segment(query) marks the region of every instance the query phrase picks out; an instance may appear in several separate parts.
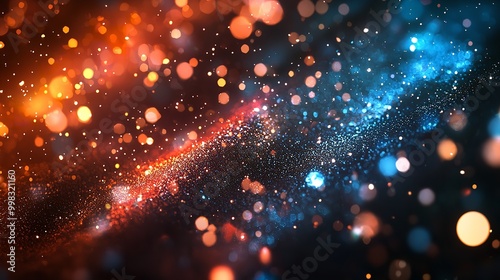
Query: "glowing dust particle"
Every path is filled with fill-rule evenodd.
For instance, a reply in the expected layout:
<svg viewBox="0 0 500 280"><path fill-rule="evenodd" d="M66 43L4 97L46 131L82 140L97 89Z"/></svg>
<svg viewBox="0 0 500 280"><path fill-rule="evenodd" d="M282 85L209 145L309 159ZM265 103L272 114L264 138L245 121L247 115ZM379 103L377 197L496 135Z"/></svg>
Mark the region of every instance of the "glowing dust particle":
<svg viewBox="0 0 500 280"><path fill-rule="evenodd" d="M456 231L459 238L464 244L471 247L475 247L480 245L484 243L487 239L490 233L490 225L488 220L482 213L474 211L470 211L462 215L459 219L456 226Z"/></svg>

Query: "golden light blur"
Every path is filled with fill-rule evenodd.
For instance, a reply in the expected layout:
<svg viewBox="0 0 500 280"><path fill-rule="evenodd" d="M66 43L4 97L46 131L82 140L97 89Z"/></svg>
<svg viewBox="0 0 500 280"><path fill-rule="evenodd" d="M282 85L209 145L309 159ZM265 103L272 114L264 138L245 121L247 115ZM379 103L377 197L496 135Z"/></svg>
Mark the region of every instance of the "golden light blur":
<svg viewBox="0 0 500 280"><path fill-rule="evenodd" d="M484 243L487 239L490 233L490 225L488 220L482 213L475 211L471 211L462 215L459 219L456 226L456 231L460 241L466 245L471 247L475 247L480 245Z"/></svg>
<svg viewBox="0 0 500 280"><path fill-rule="evenodd" d="M156 123L161 117L161 115L158 110L154 107L149 107L145 112L145 119L150 123Z"/></svg>
<svg viewBox="0 0 500 280"><path fill-rule="evenodd" d="M234 280L234 274L231 268L227 266L223 265L222 265L214 267L210 272L209 279L210 280Z"/></svg>
<svg viewBox="0 0 500 280"><path fill-rule="evenodd" d="M78 45L78 41L76 39L72 38L68 40L68 46L71 48L76 48Z"/></svg>
<svg viewBox="0 0 500 280"><path fill-rule="evenodd" d="M78 118L80 122L86 123L89 122L92 116L91 110L86 106L82 106L78 108L77 113Z"/></svg>
<svg viewBox="0 0 500 280"><path fill-rule="evenodd" d="M202 231L206 230L209 224L207 217L201 216L197 218L195 222L195 225L198 230Z"/></svg>
<svg viewBox="0 0 500 280"><path fill-rule="evenodd" d="M455 143L452 140L448 139L443 139L438 145L438 155L439 155L441 159L449 161L455 158L457 154L457 147Z"/></svg>
<svg viewBox="0 0 500 280"><path fill-rule="evenodd" d="M94 71L90 68L86 68L83 70L83 74L84 78L88 79L92 79L94 75Z"/></svg>
<svg viewBox="0 0 500 280"><path fill-rule="evenodd" d="M66 76L58 76L54 78L53 78L49 84L48 89L49 92L53 98L60 99L68 99L72 97L73 97L73 86Z"/></svg>
<svg viewBox="0 0 500 280"><path fill-rule="evenodd" d="M232 19L232 20L229 28L232 35L237 39L245 39L249 37L252 33L253 29L253 25L250 21L250 20L245 17L241 16L237 16Z"/></svg>
<svg viewBox="0 0 500 280"><path fill-rule="evenodd" d="M45 120L45 124L49 130L50 130L55 133L58 133L63 131L66 129L68 122L66 115L60 110L57 109L53 111L46 115Z"/></svg>
<svg viewBox="0 0 500 280"><path fill-rule="evenodd" d="M0 122L0 136L4 137L7 136L7 135L9 131L8 127L4 124L5 123Z"/></svg>

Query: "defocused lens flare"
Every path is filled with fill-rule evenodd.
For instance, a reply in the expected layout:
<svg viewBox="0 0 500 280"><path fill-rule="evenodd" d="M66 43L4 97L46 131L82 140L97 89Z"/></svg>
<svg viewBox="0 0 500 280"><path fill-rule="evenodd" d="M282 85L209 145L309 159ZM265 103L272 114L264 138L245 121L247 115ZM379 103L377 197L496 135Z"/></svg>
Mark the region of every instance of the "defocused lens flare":
<svg viewBox="0 0 500 280"><path fill-rule="evenodd" d="M55 110L46 115L45 122L46 125L49 130L55 133L58 133L63 131L66 129L68 122L66 115L60 110Z"/></svg>
<svg viewBox="0 0 500 280"><path fill-rule="evenodd" d="M4 124L5 123L0 122L0 136L4 137L7 136L7 135L9 131L8 127Z"/></svg>
<svg viewBox="0 0 500 280"><path fill-rule="evenodd" d="M447 161L451 160L455 158L458 150L456 145L452 140L448 139L443 139L438 145L438 154L441 158L442 159Z"/></svg>
<svg viewBox="0 0 500 280"><path fill-rule="evenodd" d="M492 138L487 140L483 147L483 157L486 163L493 167L500 167L500 138Z"/></svg>
<svg viewBox="0 0 500 280"><path fill-rule="evenodd" d="M490 225L488 220L482 213L474 211L470 211L462 215L459 219L456 226L456 231L460 241L466 245L471 247L475 247L480 245L484 243L488 238L490 233Z"/></svg>

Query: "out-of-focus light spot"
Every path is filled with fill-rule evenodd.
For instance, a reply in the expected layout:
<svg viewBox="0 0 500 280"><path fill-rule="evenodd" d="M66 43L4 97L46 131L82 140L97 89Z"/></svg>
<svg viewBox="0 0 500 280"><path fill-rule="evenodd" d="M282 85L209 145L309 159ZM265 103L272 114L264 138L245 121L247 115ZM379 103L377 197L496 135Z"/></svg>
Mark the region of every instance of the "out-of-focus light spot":
<svg viewBox="0 0 500 280"><path fill-rule="evenodd" d="M218 86L220 87L224 87L226 84L226 80L223 78L219 78L217 81Z"/></svg>
<svg viewBox="0 0 500 280"><path fill-rule="evenodd" d="M254 66L254 72L257 76L262 77L267 74L267 67L266 65L262 63L259 63Z"/></svg>
<svg viewBox="0 0 500 280"><path fill-rule="evenodd" d="M213 268L210 272L209 276L209 280L234 280L234 274L231 268L227 266L223 265L221 265Z"/></svg>
<svg viewBox="0 0 500 280"><path fill-rule="evenodd" d="M493 137L500 137L500 114L497 114L491 119L488 125L488 130L489 134Z"/></svg>
<svg viewBox="0 0 500 280"><path fill-rule="evenodd" d="M456 145L452 140L448 139L443 139L438 145L438 155L444 160L451 160L455 158L458 150Z"/></svg>
<svg viewBox="0 0 500 280"><path fill-rule="evenodd" d="M412 229L409 234L407 239L409 247L415 252L418 253L422 253L426 252L429 247L431 243L431 237L427 229L421 227L417 227L417 228Z"/></svg>
<svg viewBox="0 0 500 280"><path fill-rule="evenodd" d="M4 124L5 123L0 122L0 136L4 137L7 136L7 135L9 131L8 127Z"/></svg>
<svg viewBox="0 0 500 280"><path fill-rule="evenodd" d="M264 208L264 206L262 202L259 201L257 202L253 205L253 209L255 213L260 213Z"/></svg>
<svg viewBox="0 0 500 280"><path fill-rule="evenodd" d="M201 216L197 218L195 222L195 225L198 230L203 231L207 229L209 224L207 217Z"/></svg>
<svg viewBox="0 0 500 280"><path fill-rule="evenodd" d="M179 39L181 36L181 31L178 29L173 29L171 32L171 37L174 39Z"/></svg>
<svg viewBox="0 0 500 280"><path fill-rule="evenodd" d="M188 137L190 141L191 140L193 141L197 139L198 135L196 131L192 131L188 133Z"/></svg>
<svg viewBox="0 0 500 280"><path fill-rule="evenodd" d="M500 167L500 138L492 138L488 140L487 141L483 148L483 157L486 163L493 167Z"/></svg>
<svg viewBox="0 0 500 280"><path fill-rule="evenodd" d="M359 195L362 200L367 201L373 200L376 196L377 194L377 190L375 189L373 184L369 184L367 185L365 184L361 186L359 190Z"/></svg>
<svg viewBox="0 0 500 280"><path fill-rule="evenodd" d="M411 276L411 268L409 264L406 261L397 259L397 260L392 261L389 267L389 279L392 280L409 280Z"/></svg>
<svg viewBox="0 0 500 280"><path fill-rule="evenodd" d="M492 242L492 246L495 250L496 249L500 248L500 241L497 239L496 239Z"/></svg>
<svg viewBox="0 0 500 280"><path fill-rule="evenodd" d="M179 77L180 78L184 80L190 79L193 74L194 71L192 66L187 62L183 62L179 64L178 63L176 70L177 73Z"/></svg>
<svg viewBox="0 0 500 280"><path fill-rule="evenodd" d="M249 210L245 210L242 215L242 217L245 221L249 221L251 220L253 216L251 212Z"/></svg>
<svg viewBox="0 0 500 280"><path fill-rule="evenodd" d="M431 205L434 201L435 200L435 196L434 192L430 189L429 188L425 188L420 191L418 195L418 199L421 204L425 206Z"/></svg>
<svg viewBox="0 0 500 280"><path fill-rule="evenodd" d="M55 59L51 57L51 58L48 59L48 63L49 65L53 65L55 63Z"/></svg>
<svg viewBox="0 0 500 280"><path fill-rule="evenodd" d="M416 50L416 46L412 44L413 45L410 45L409 49L412 53L413 52Z"/></svg>
<svg viewBox="0 0 500 280"><path fill-rule="evenodd" d="M69 33L70 29L68 26L64 26L62 29L63 33L65 33L65 34Z"/></svg>
<svg viewBox="0 0 500 280"><path fill-rule="evenodd" d="M48 129L55 133L63 132L66 128L68 123L66 115L61 111L57 109L53 111L46 115L45 121L45 125L49 128Z"/></svg>
<svg viewBox="0 0 500 280"><path fill-rule="evenodd" d="M73 86L66 76L58 76L54 78L53 78L49 84L48 89L49 92L53 98L60 99L68 99L72 97L73 95Z"/></svg>
<svg viewBox="0 0 500 280"><path fill-rule="evenodd" d="M229 28L232 35L237 39L245 39L249 37L252 33L253 29L253 24L246 17L242 16L237 16L232 19L232 20Z"/></svg>
<svg viewBox="0 0 500 280"><path fill-rule="evenodd" d="M224 65L220 65L216 68L216 72L217 76L221 77L225 77L227 75L227 71L228 71L226 66Z"/></svg>
<svg viewBox="0 0 500 280"><path fill-rule="evenodd" d="M356 235L366 238L371 238L377 234L379 230L379 223L378 219L373 213L369 212L362 212L355 217L353 224L353 233Z"/></svg>
<svg viewBox="0 0 500 280"><path fill-rule="evenodd" d="M336 61L332 63L332 70L335 72L339 72L341 70L342 66L341 67L341 62L337 61Z"/></svg>
<svg viewBox="0 0 500 280"><path fill-rule="evenodd" d="M348 5L349 4L344 3L342 4L340 4L338 8L338 12L342 15L344 16L348 14L350 10L350 9Z"/></svg>
<svg viewBox="0 0 500 280"><path fill-rule="evenodd" d="M262 247L260 250L259 254L259 258L260 262L264 265L269 265L271 262L271 257L272 259L271 252L268 247Z"/></svg>
<svg viewBox="0 0 500 280"><path fill-rule="evenodd" d="M297 8L299 13L302 17L307 18L313 15L315 11L315 6L313 2L309 0L301 0L298 5Z"/></svg>
<svg viewBox="0 0 500 280"><path fill-rule="evenodd" d="M470 19L464 19L462 23L462 24L465 28L469 28L471 25L472 24Z"/></svg>
<svg viewBox="0 0 500 280"><path fill-rule="evenodd" d="M217 239L217 237L215 233L210 231L206 232L202 235L202 241L206 247L210 247L214 245L216 243Z"/></svg>
<svg viewBox="0 0 500 280"><path fill-rule="evenodd" d="M147 78L150 82L155 83L157 81L158 81L159 76L158 73L154 72L149 72L147 76Z"/></svg>
<svg viewBox="0 0 500 280"><path fill-rule="evenodd" d="M408 171L410 168L410 164L409 160L405 157L402 157L398 158L395 164L398 171L403 173Z"/></svg>
<svg viewBox="0 0 500 280"><path fill-rule="evenodd" d="M38 136L34 139L34 143L36 147L42 147L44 143L44 141L42 137ZM0 134L1 136L1 131Z"/></svg>
<svg viewBox="0 0 500 280"><path fill-rule="evenodd" d="M78 41L76 39L72 38L68 40L68 46L71 48L76 48L78 45Z"/></svg>
<svg viewBox="0 0 500 280"><path fill-rule="evenodd" d="M484 243L487 239L490 233L490 225L488 220L482 213L475 211L471 211L462 215L459 219L456 226L456 231L459 238L464 244L471 247L475 247L480 245Z"/></svg>
<svg viewBox="0 0 500 280"><path fill-rule="evenodd" d="M229 95L225 92L223 92L218 95L218 101L219 103L224 105L228 103L230 99Z"/></svg>
<svg viewBox="0 0 500 280"><path fill-rule="evenodd" d="M156 123L161 117L161 115L158 110L154 107L149 107L145 112L145 119L150 123Z"/></svg>
<svg viewBox="0 0 500 280"><path fill-rule="evenodd" d="M2 41L0 41L0 49L3 49L5 47L5 43Z"/></svg>
<svg viewBox="0 0 500 280"><path fill-rule="evenodd" d="M301 102L301 97L298 95L293 95L291 98L291 103L294 105L299 105Z"/></svg>
<svg viewBox="0 0 500 280"><path fill-rule="evenodd" d="M463 111L459 110L455 111L453 111L449 116L447 120L450 127L456 131L460 131L461 130L466 126L468 121L467 117Z"/></svg>
<svg viewBox="0 0 500 280"><path fill-rule="evenodd" d="M80 122L85 123L89 122L92 116L91 110L86 106L82 106L78 108L77 113L78 118Z"/></svg>
<svg viewBox="0 0 500 280"><path fill-rule="evenodd" d="M310 88L312 88L316 86L316 82L317 82L315 77L313 76L309 76L307 77L306 77L305 81L305 85Z"/></svg>
<svg viewBox="0 0 500 280"><path fill-rule="evenodd" d="M84 78L88 79L92 79L92 78L94 75L94 71L90 68L86 68L83 70L83 74Z"/></svg>
<svg viewBox="0 0 500 280"><path fill-rule="evenodd" d="M311 171L306 177L305 181L308 187L310 187L318 189L324 187L324 184L325 178L322 173L315 171Z"/></svg>
<svg viewBox="0 0 500 280"><path fill-rule="evenodd" d="M247 44L243 44L240 49L242 53L246 54L247 53L248 53L250 49L248 45Z"/></svg>
<svg viewBox="0 0 500 280"><path fill-rule="evenodd" d="M380 171L383 175L387 177L394 176L397 172L398 171L396 167L396 158L395 158L392 156L388 156L383 158L379 161L378 167Z"/></svg>

